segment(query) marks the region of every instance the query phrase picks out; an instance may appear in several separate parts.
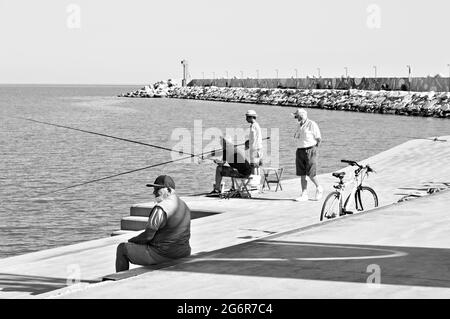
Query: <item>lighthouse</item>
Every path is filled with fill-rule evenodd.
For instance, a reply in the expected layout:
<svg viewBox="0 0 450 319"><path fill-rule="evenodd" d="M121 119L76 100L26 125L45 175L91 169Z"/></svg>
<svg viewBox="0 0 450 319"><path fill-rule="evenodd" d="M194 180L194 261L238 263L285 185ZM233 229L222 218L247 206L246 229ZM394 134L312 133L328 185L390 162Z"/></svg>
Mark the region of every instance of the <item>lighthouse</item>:
<svg viewBox="0 0 450 319"><path fill-rule="evenodd" d="M189 77L188 66L188 61L186 60L182 60L181 63L183 67L183 74L182 85L183 87L187 85L188 77Z"/></svg>

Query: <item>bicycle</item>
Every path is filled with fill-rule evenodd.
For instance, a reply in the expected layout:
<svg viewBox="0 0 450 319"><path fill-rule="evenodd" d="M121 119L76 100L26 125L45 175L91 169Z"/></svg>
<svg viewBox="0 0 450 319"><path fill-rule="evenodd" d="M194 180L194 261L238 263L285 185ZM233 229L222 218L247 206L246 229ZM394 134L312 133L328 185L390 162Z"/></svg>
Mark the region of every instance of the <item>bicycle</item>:
<svg viewBox="0 0 450 319"><path fill-rule="evenodd" d="M369 165L363 166L354 161L348 160L341 160L341 162L346 163L352 166L357 166L354 178L350 181L346 183L343 180L345 176L345 172L341 172L333 173L332 176L338 178L339 182L333 186L336 190L328 194L323 204L321 212L320 221L321 221L325 218L329 219L349 214L353 214L353 211L348 210L351 198L354 198L355 207L358 212L361 211L373 208L378 207L378 197L375 191L370 187L362 185L364 178L370 173L376 173ZM345 188L352 183L353 185L350 193L343 204L343 199Z"/></svg>

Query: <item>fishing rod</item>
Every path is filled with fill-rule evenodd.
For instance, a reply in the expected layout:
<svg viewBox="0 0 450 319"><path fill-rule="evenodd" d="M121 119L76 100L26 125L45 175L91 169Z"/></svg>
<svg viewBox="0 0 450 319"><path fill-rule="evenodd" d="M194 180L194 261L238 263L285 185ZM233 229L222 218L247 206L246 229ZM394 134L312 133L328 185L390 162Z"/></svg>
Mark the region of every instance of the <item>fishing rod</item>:
<svg viewBox="0 0 450 319"><path fill-rule="evenodd" d="M169 161L148 166L141 168L136 169L108 176L101 178L99 178L85 182L73 185L59 189L40 195L40 196L44 196L58 192L69 189L89 184L97 182L116 177L144 170L155 167L160 166L178 161L194 157L192 156L188 156L174 160Z"/></svg>
<svg viewBox="0 0 450 319"><path fill-rule="evenodd" d="M96 135L109 138L128 142L132 143L151 147L159 149L178 153L181 155L189 155L192 157L199 157L203 155L197 155L179 150L178 151L173 149L158 145L152 144L147 143L133 140L114 136L106 134L85 130L58 124L48 122L40 121L34 119L22 117L12 117L12 118L24 120L33 122L46 125L62 128L90 134ZM235 145L235 147L241 146L245 144ZM205 158L201 157L202 161Z"/></svg>
<svg viewBox="0 0 450 319"><path fill-rule="evenodd" d="M194 157L199 157L203 158L204 155L211 155L224 150L223 148L219 149L216 149L198 154L193 154L189 156L184 157L168 161L132 170L104 177L73 185L59 189L41 195L39 196L44 196L65 190L85 185L101 181L128 174L160 166L180 161ZM235 148L239 146L245 145L245 142L240 144L234 145ZM262 139L264 140L268 140L271 138L269 137Z"/></svg>
<svg viewBox="0 0 450 319"><path fill-rule="evenodd" d="M132 143L151 147L155 148L179 153L181 155L188 155L195 156L194 154L181 151L179 151L169 148L157 145L133 140L114 136L106 134L90 131L71 127L52 123L48 122L40 121L34 119L21 117L12 117L14 118L24 120L56 127L63 128L67 129L81 132L100 136L109 138L128 142Z"/></svg>
<svg viewBox="0 0 450 319"><path fill-rule="evenodd" d="M213 155L217 152L223 151L223 149L217 149L199 154L187 153L188 152L179 151L169 148L153 144L146 143L101 133L80 129L58 124L48 122L40 121L34 119L22 117L12 117L12 118L24 120L46 125L62 128L105 137L119 140L137 144L147 146L178 153L181 155L183 154L188 156L181 158L140 168L124 172L93 180L73 185L50 192L46 193L40 196L52 194L60 191L81 186L100 181L147 169L171 163L194 157L198 157L202 160L205 160L204 155ZM234 145L235 149L239 146L245 145L245 143ZM267 140L271 138L268 137L262 140Z"/></svg>

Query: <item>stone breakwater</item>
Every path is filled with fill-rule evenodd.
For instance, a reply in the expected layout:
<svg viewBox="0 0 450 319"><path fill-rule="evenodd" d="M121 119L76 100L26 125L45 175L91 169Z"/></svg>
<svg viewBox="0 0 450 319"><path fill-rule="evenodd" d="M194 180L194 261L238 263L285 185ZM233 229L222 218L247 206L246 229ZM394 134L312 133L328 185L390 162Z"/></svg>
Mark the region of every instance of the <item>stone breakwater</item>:
<svg viewBox="0 0 450 319"><path fill-rule="evenodd" d="M170 79L166 81L160 81L155 83L151 85L147 85L142 88L135 91L119 94L118 97L141 98L153 98L168 97L172 89L176 87L180 87L178 83Z"/></svg>
<svg viewBox="0 0 450 319"><path fill-rule="evenodd" d="M165 97L187 99L219 101L241 103L267 104L283 106L317 108L322 109L389 114L446 118L450 118L450 92L420 92L386 91L344 90L319 90L285 89L245 88L210 87L194 86L182 87L173 85L165 90ZM144 97L151 97L144 94L140 94Z"/></svg>

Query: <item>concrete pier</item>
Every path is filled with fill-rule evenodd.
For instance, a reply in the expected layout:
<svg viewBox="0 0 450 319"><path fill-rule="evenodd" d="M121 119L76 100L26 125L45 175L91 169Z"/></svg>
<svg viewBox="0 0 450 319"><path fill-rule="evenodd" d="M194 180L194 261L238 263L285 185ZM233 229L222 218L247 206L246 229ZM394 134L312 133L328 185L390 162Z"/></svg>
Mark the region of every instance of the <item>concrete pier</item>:
<svg viewBox="0 0 450 319"><path fill-rule="evenodd" d="M378 192L381 208L320 223L319 218L322 201L295 202L291 200L299 195L300 180L282 180L283 191L266 191L250 199L219 199L200 196L184 198L192 209L217 213L192 221L192 256L162 269L134 267L123 280L101 282L102 278L114 272L115 249L118 244L137 234L133 232L111 237L0 260L0 298L244 298L360 298L364 297L385 298L450 298L450 281L448 275L450 260L449 218L450 194L442 183L450 183L450 136L442 136L438 140L428 139L413 140L364 160L378 172L366 181ZM327 194L336 180L329 173L319 176ZM442 191L427 196L424 185L432 185ZM396 203L407 193L415 194L418 198ZM349 167L343 170L350 174L354 169ZM174 288L182 286L187 288L181 292ZM311 199L315 190L309 188Z"/></svg>

